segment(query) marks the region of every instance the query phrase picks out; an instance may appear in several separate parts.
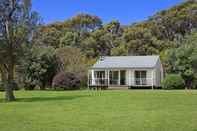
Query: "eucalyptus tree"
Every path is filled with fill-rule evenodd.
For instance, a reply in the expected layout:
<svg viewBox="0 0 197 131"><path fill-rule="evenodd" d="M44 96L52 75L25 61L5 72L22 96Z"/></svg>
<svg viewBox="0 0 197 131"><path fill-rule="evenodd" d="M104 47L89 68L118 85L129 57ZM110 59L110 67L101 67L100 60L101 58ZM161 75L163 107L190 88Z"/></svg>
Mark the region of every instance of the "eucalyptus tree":
<svg viewBox="0 0 197 131"><path fill-rule="evenodd" d="M31 40L33 33L34 28L35 30L35 25L38 24L38 17L37 13L32 11L31 8L31 1L29 0L1 0L0 3L0 40L2 41L0 47L1 64L3 67L4 71L6 74L5 93L5 97L7 101L11 101L15 100L15 97L13 92L14 80L14 74L15 66L19 58L22 54L21 55L22 49L22 45L31 42Z"/></svg>

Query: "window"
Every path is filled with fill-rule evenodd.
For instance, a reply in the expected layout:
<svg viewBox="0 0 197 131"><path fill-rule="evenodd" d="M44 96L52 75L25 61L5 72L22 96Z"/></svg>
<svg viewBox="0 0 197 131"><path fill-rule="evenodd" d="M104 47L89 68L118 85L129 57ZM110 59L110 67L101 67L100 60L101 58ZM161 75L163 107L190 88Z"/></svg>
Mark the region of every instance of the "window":
<svg viewBox="0 0 197 131"><path fill-rule="evenodd" d="M135 81L136 85L147 85L147 71L135 71Z"/></svg>

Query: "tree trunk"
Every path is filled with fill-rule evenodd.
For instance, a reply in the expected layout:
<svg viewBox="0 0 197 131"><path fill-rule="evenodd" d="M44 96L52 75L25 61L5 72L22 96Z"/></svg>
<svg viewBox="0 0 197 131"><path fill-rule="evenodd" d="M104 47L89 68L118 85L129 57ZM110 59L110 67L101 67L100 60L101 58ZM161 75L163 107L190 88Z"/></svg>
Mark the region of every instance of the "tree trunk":
<svg viewBox="0 0 197 131"><path fill-rule="evenodd" d="M14 72L15 60L16 58L14 56L14 48L15 50L14 44L16 44L16 38L14 36L15 28L14 24L15 22L13 17L13 13L14 15L17 8L17 5L18 1L16 0L11 0L9 1L10 7L11 8L7 11L9 12L7 16L5 13L5 22L3 22L5 25L5 32L6 32L5 36L7 44L7 57L8 59L6 60L7 68L6 67L7 73L7 79L5 85L5 99L8 101L13 101L15 100L14 91L13 93L14 87Z"/></svg>
<svg viewBox="0 0 197 131"><path fill-rule="evenodd" d="M7 74L5 68L4 70L3 65L0 64L0 68L1 78L2 85L5 90L5 84L7 79L6 74Z"/></svg>
<svg viewBox="0 0 197 131"><path fill-rule="evenodd" d="M9 64L8 69L8 79L5 86L5 97L6 101L14 101L15 100L14 91L13 93L14 87L14 64L10 63L12 64Z"/></svg>
<svg viewBox="0 0 197 131"><path fill-rule="evenodd" d="M5 88L5 95L6 101L14 101L15 99L15 97L13 91L13 83L8 83L10 82L6 83Z"/></svg>
<svg viewBox="0 0 197 131"><path fill-rule="evenodd" d="M186 89L192 89L192 79L188 79L185 81Z"/></svg>

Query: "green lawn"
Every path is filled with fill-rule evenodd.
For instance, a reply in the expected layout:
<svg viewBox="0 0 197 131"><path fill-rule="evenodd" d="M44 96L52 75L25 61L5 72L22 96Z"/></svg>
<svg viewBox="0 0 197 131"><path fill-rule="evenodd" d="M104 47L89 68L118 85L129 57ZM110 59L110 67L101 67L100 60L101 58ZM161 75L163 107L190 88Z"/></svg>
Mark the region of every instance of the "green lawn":
<svg viewBox="0 0 197 131"><path fill-rule="evenodd" d="M4 94L0 92L0 131L197 131L197 91L167 91L137 90L130 90L128 91L82 91L64 92L42 91L36 91L28 92L22 91L16 92L17 102L5 103L2 99Z"/></svg>

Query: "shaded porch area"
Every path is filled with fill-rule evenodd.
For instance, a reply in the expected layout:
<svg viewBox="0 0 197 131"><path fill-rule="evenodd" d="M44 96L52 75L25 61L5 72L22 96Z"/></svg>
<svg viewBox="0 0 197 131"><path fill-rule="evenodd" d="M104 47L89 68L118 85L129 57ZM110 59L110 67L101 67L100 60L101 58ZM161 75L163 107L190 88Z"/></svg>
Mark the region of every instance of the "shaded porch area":
<svg viewBox="0 0 197 131"><path fill-rule="evenodd" d="M126 80L126 70L105 70L103 71L93 71L89 72L89 73L88 77L89 76L88 80L89 78L88 85L91 86L118 86L122 85L120 86L125 86L127 85Z"/></svg>
<svg viewBox="0 0 197 131"><path fill-rule="evenodd" d="M152 87L153 85L153 77L148 77L147 72L146 70L90 70L88 76L88 86L91 87L127 87Z"/></svg>

